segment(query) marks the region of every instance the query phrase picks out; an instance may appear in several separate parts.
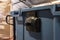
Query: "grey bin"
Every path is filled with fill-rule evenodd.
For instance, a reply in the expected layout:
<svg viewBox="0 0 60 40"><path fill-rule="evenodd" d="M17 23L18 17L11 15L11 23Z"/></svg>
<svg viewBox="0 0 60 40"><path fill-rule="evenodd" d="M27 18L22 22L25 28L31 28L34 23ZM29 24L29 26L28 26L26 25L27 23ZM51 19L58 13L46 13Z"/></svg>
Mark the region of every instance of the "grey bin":
<svg viewBox="0 0 60 40"><path fill-rule="evenodd" d="M36 7L24 9L21 10L22 14L23 21L23 25L18 24L17 20L16 19L18 18L15 19L16 21L16 40L60 40L60 10L56 9L59 8L59 5L47 5L49 6ZM32 32L27 31L26 28L25 22L26 18L26 13L30 12L33 11L37 12L38 17L41 19L41 32L40 33Z"/></svg>
<svg viewBox="0 0 60 40"><path fill-rule="evenodd" d="M31 11L37 11L38 17L40 17L41 20L41 24L42 26L41 26L41 32L39 34L41 35L39 37L36 34L38 34L38 33L35 33L36 36L33 36L34 35L34 32L31 33L30 37L29 34L27 34L27 30L25 29L25 40L29 40L27 38L29 38L30 40L60 40L59 36L60 37L59 33L60 34L60 21L59 20L60 20L60 10L59 11L56 11L57 8L59 7L58 5L50 5L50 8L49 8L46 6L46 8L45 7L41 7L41 8L37 7L36 8L25 9L22 11L23 12L23 17L25 21L26 18L25 17L26 17L26 13L30 11L31 12ZM33 39L35 37L36 39ZM24 10L26 10L24 11ZM52 10L54 10L52 11ZM25 12L25 13L24 13ZM31 37L32 37L32 38ZM37 37L38 37L38 38Z"/></svg>

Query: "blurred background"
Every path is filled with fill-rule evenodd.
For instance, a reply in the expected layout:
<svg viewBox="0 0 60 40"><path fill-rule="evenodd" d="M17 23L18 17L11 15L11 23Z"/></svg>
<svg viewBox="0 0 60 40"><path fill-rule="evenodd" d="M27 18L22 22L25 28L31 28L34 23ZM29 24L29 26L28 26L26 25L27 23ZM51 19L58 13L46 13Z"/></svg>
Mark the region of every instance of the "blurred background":
<svg viewBox="0 0 60 40"><path fill-rule="evenodd" d="M44 4L47 5L48 4L49 6L49 3L53 3L51 4L58 3L56 4L60 3L59 0L0 0L0 40L13 40L13 36L14 38L13 34L14 34L13 30L13 26L12 25L8 25L6 22L6 17L8 14L9 16L11 11L19 10L21 7L21 9L25 8L36 7L40 5L41 7L40 3L41 4L45 5ZM10 20L12 20L12 18L8 18L9 22L12 23L14 23ZM46 4L46 3L47 3L47 4Z"/></svg>

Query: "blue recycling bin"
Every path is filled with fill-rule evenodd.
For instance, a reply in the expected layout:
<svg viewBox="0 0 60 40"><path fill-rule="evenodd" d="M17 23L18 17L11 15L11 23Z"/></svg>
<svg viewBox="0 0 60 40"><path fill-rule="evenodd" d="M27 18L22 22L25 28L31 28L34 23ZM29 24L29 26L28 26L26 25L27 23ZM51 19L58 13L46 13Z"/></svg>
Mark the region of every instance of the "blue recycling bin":
<svg viewBox="0 0 60 40"><path fill-rule="evenodd" d="M19 23L18 25L17 17L19 20L19 17L17 16L15 16L16 17L15 21L17 22L15 22L16 24L15 28L16 26L16 31L15 29L16 33L16 40L60 40L60 4L53 4L55 5L50 5L38 7L27 8L25 9L21 9L19 12L22 13L23 23L22 27ZM30 12L33 11L37 12L38 16L41 20L41 32L40 33L32 32L30 34L30 32L26 30L25 19L26 21L26 13ZM10 14L13 16L14 17L14 15ZM21 11L22 12L20 12L20 11ZM20 35L21 35L21 36L20 37ZM40 35L40 36L39 37L39 35Z"/></svg>
<svg viewBox="0 0 60 40"><path fill-rule="evenodd" d="M60 37L59 33L60 35L60 5L59 7L60 4L55 4L57 5L52 5L40 7L29 8L27 9L22 9L23 11L22 10L23 16L24 23L25 21L26 17L25 19L26 13L27 13L31 11L37 11L38 17L40 17L42 24L41 22L42 27L41 25L40 39L36 39L37 40L60 40L59 36ZM29 40L26 38L29 38L31 40L36 40L34 39L32 39L31 36L26 36L26 35L30 35L26 32L28 30L25 30L25 36L25 40ZM37 35L36 37L38 37ZM33 34L32 33L32 35L33 35ZM33 36L33 38L34 38L34 37Z"/></svg>

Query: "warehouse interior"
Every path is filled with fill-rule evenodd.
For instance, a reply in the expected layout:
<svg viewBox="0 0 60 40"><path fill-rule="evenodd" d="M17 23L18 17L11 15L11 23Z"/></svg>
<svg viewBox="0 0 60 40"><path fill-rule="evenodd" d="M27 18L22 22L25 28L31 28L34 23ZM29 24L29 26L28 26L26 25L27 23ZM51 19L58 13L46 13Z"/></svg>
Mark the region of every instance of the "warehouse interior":
<svg viewBox="0 0 60 40"><path fill-rule="evenodd" d="M0 0L0 40L60 40L60 0Z"/></svg>

